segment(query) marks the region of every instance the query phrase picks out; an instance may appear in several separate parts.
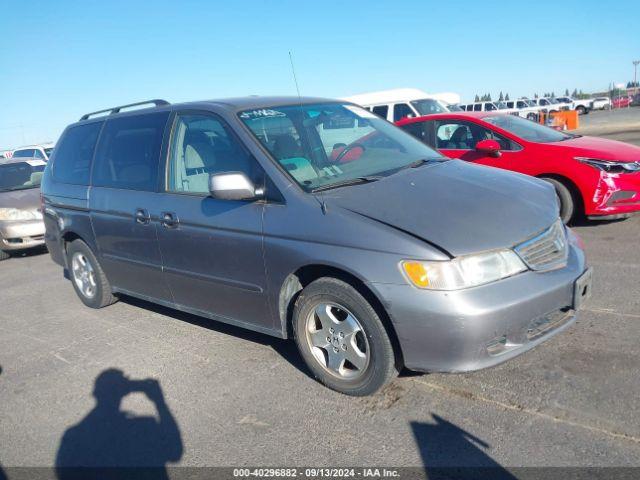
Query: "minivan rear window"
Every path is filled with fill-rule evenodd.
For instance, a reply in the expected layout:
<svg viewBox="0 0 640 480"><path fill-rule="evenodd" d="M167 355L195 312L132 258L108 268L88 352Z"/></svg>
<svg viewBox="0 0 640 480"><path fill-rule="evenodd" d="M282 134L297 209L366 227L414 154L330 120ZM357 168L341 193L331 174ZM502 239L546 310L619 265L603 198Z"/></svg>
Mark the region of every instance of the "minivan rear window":
<svg viewBox="0 0 640 480"><path fill-rule="evenodd" d="M164 129L168 118L169 112L160 112L151 114L131 116L107 120L98 145L93 173L92 182L93 186L149 191L155 191L157 184L159 159Z"/></svg>
<svg viewBox="0 0 640 480"><path fill-rule="evenodd" d="M52 173L54 179L60 182L65 183L81 185L87 185L89 181L91 163L99 133L102 126L102 121L83 125L81 125L69 128L63 135L56 148L56 153Z"/></svg>

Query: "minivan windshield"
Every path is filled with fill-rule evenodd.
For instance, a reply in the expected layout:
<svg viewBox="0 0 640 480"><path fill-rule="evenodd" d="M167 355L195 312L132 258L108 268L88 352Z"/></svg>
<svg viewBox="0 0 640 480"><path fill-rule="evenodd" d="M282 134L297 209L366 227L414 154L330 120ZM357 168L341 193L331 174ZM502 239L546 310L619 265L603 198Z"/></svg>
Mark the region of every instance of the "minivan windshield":
<svg viewBox="0 0 640 480"><path fill-rule="evenodd" d="M19 162L0 165L0 192L7 191L21 190L35 188L39 187L45 167L44 162Z"/></svg>
<svg viewBox="0 0 640 480"><path fill-rule="evenodd" d="M306 191L330 188L367 181L374 181L409 166L417 166L430 161L443 161L444 157L407 133L363 108L347 104L326 103L322 104L304 104L292 106L278 106L248 110L239 113L240 118L286 172Z"/></svg>
<svg viewBox="0 0 640 480"><path fill-rule="evenodd" d="M561 132L520 117L512 115L495 115L484 117L483 120L507 131L525 140L538 143L548 143L561 141L575 137Z"/></svg>

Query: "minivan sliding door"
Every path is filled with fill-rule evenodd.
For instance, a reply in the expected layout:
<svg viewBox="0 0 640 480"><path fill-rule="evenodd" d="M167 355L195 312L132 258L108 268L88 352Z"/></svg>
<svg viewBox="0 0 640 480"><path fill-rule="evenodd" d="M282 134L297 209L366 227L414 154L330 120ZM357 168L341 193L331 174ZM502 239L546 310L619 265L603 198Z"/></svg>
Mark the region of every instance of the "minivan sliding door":
<svg viewBox="0 0 640 480"><path fill-rule="evenodd" d="M147 298L171 302L172 298L163 275L157 233L159 219L156 204L158 177L158 167L164 129L168 118L168 111L150 114L127 116L107 120L100 137L95 157L89 203L92 223L99 251L100 263L111 283L118 290Z"/></svg>

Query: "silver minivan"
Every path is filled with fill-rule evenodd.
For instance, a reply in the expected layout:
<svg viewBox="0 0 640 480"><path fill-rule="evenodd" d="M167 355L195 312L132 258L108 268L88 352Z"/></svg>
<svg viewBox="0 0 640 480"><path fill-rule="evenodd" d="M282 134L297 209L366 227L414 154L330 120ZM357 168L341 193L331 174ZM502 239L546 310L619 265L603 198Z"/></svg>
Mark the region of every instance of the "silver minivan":
<svg viewBox="0 0 640 480"><path fill-rule="evenodd" d="M592 285L580 239L558 219L558 203L553 187L539 179L446 158L372 112L347 102L316 98L249 97L171 105L157 99L150 108L120 112L123 106L87 115L65 130L46 169L42 185L47 246L53 259L63 267L82 302L97 309L128 295L278 337L294 339L311 373L328 387L350 395L368 395L385 386L402 367L420 371L458 372L490 367L521 354L570 326Z"/></svg>

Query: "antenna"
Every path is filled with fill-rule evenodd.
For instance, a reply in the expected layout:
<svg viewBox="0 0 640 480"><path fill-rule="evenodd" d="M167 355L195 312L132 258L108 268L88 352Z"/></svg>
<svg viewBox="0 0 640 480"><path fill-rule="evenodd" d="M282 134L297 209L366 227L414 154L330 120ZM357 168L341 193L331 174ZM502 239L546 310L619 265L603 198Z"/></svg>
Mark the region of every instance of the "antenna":
<svg viewBox="0 0 640 480"><path fill-rule="evenodd" d="M288 52L291 66L292 73L297 93L298 97L301 98L300 92L299 88L295 71L293 59L291 51Z"/></svg>

